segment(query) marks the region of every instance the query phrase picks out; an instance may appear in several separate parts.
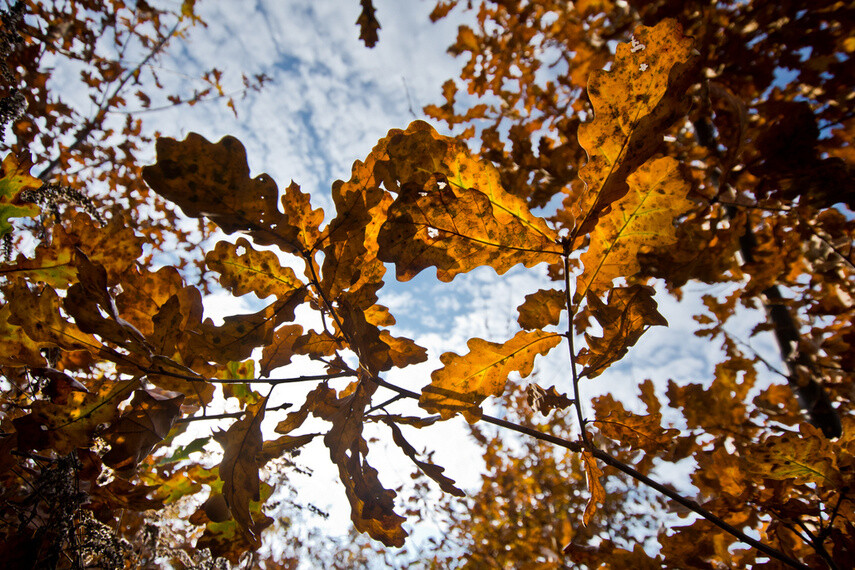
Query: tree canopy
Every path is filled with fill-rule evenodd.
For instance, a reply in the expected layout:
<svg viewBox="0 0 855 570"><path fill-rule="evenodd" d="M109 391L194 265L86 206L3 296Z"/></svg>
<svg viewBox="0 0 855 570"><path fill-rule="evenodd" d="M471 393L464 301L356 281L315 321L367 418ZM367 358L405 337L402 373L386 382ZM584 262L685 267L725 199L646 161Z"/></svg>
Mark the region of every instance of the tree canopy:
<svg viewBox="0 0 855 570"><path fill-rule="evenodd" d="M442 499L450 532L423 561L438 566L640 568L845 568L855 550L853 382L853 231L852 6L842 2L585 2L440 0L431 19L447 18L452 10L475 10L476 27L462 25L450 52L465 59L461 76L442 85L444 103L424 110L452 133L420 120L392 129L331 188L334 211L323 214L296 182L281 189L267 174L251 175L244 146L236 138L158 137L154 164L139 165L135 153L148 142L131 113L120 131L106 120L106 110L126 107L128 88L181 28L198 21L191 1L172 14L142 3L18 2L4 10L2 86L3 151L0 184L0 230L8 255L0 267L0 482L2 555L13 567L114 568L169 563L191 567L190 552L210 554L203 564L244 561L283 531L272 499L297 449L322 440L350 505L353 527L387 549L408 548L406 518L420 516L369 462L376 428L415 465L418 484L456 498L466 494L438 463L408 442L413 433L462 415L483 447L488 473L461 517L454 499ZM429 269L442 284L480 267L491 267L499 280L512 268L547 271L555 286L531 292L518 308L518 329L504 339L473 338L458 352L446 352L418 393L391 382L388 373L427 361L427 350L402 334L378 294L392 275L402 283ZM668 325L655 300L662 295L681 296L688 285L708 288L695 332L724 348L712 376L691 384L639 382L637 408L606 394L583 404L585 386L624 358L651 327ZM195 261L229 294L257 294L263 308L216 322L204 316L204 288L184 267L156 263L166 232L191 249L215 229L226 236ZM98 110L84 117L47 86L57 57L80 62ZM749 308L767 315L751 335L773 334L781 353L760 355L728 326ZM537 358L554 351L566 354L566 381L560 388L536 383ZM366 47L381 41L373 3L363 0L358 25ZM216 69L205 76L211 90L165 97L170 104L188 104L223 92ZM670 468L688 465L695 496L680 494L667 478ZM305 399L278 404L285 383L311 385ZM156 536L181 517L186 533L166 544ZM120 57L104 56L97 38L109 33ZM291 373L299 357L315 362L317 374ZM120 55L134 41L144 64L132 65ZM197 223L198 232L174 229L178 212ZM757 374L770 368L781 382L759 387ZM220 448L214 463L196 459L205 446ZM254 562L272 568L300 562L272 557ZM175 443L192 426L205 430L189 443ZM94 178L109 182L102 194L86 191ZM153 94L141 89L133 96L146 108ZM277 418L274 436L261 428L265 418ZM237 412L214 411L226 400Z"/></svg>

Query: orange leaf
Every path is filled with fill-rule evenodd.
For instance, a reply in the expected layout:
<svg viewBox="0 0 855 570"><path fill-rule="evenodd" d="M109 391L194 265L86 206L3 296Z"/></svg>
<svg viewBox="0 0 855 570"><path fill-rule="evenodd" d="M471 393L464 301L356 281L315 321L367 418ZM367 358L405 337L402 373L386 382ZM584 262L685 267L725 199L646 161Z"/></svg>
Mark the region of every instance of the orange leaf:
<svg viewBox="0 0 855 570"><path fill-rule="evenodd" d="M525 297L525 302L518 307L518 323L524 330L541 329L549 325L555 325L559 323L562 311L566 308L564 291L552 289L547 290L541 290Z"/></svg>
<svg viewBox="0 0 855 570"><path fill-rule="evenodd" d="M536 330L531 332L521 331L503 344L495 343L476 338L468 340L469 353L463 356L448 352L439 357L444 366L431 374L432 383L422 389L419 405L430 412L439 413L445 420L451 417L459 411L470 423L474 423L480 418L482 411L479 406L487 397L502 395L509 373L518 372L522 378L531 373L536 355L544 355L561 341L562 337L557 334Z"/></svg>
<svg viewBox="0 0 855 570"><path fill-rule="evenodd" d="M577 358L578 363L586 366L580 373L580 377L595 377L602 373L607 366L623 357L630 347L634 345L649 326L661 325L666 326L667 322L657 309L657 304L653 298L654 290L648 286L636 284L630 287L619 287L609 291L607 303L603 303L597 296L589 292L588 301L591 312L603 329L603 337L592 337L586 333L588 347L581 350Z"/></svg>
<svg viewBox="0 0 855 570"><path fill-rule="evenodd" d="M94 353L101 349L101 342L91 335L83 332L75 325L63 317L59 312L60 298L50 286L46 286L37 293L24 287L15 287L5 293L12 315L8 322L21 327L34 342L52 344L67 350L88 350Z"/></svg>
<svg viewBox="0 0 855 570"><path fill-rule="evenodd" d="M680 433L678 429L662 429L661 424L661 414L655 413L644 415L638 415L625 410L622 404L608 394L594 399L593 403L596 419L593 423L597 426L601 434L606 436L634 449L640 449L652 452L668 448L669 443Z"/></svg>
<svg viewBox="0 0 855 570"><path fill-rule="evenodd" d="M575 297L576 303L590 291L600 292L608 289L615 278L632 276L640 270L638 255L641 251L667 246L676 242L674 219L691 208L692 204L686 197L690 187L680 173L678 162L671 158L662 158L642 166L628 178L629 193L613 203L609 212L601 216L591 236L590 247L580 256L585 269L577 278Z"/></svg>
<svg viewBox="0 0 855 570"><path fill-rule="evenodd" d="M606 495L605 490L599 478L603 476L603 472L599 467L596 460L590 452L582 452L582 457L585 467L588 488L591 495L587 504L583 517L583 523L587 526L590 522L597 509L597 503L601 503L605 501Z"/></svg>
<svg viewBox="0 0 855 570"><path fill-rule="evenodd" d="M388 217L377 236L380 245L379 260L396 263L398 280L407 281L429 266L437 266L437 278L449 282L457 274L467 272L481 265L490 265L501 275L520 262L529 267L545 261L554 261L562 249L556 242L557 236L542 219L530 213L524 201L504 191L497 170L487 162L473 158L463 143L440 135L424 122L415 121L404 131L390 131L386 150L389 156L383 181L386 187L398 190L400 194L389 208Z"/></svg>
<svg viewBox="0 0 855 570"><path fill-rule="evenodd" d="M296 352L294 346L296 341L302 334L303 330L300 325L293 324L280 327L275 331L272 342L264 346L260 363L260 373L262 377L268 377L271 371L275 369L288 364L291 362L291 358Z"/></svg>
<svg viewBox="0 0 855 570"><path fill-rule="evenodd" d="M580 126L578 133L579 143L587 151L588 161L578 175L587 184L587 190L574 214L579 223L574 235L581 236L592 232L601 214L606 214L611 203L623 197L627 191L626 177L648 160L661 144L666 127L687 109L690 99L684 94L692 78L684 71L692 50L691 41L683 36L680 25L673 19L661 22L653 28L638 26L632 44L618 44L614 61L609 71L598 71L591 74L588 81L588 94L594 110L594 120Z"/></svg>
<svg viewBox="0 0 855 570"><path fill-rule="evenodd" d="M209 268L220 273L220 284L238 297L251 292L263 299L271 295L282 298L305 286L290 267L282 267L277 256L272 251L255 251L247 239L239 238L234 244L223 241L217 243L214 250L207 253L205 261Z"/></svg>

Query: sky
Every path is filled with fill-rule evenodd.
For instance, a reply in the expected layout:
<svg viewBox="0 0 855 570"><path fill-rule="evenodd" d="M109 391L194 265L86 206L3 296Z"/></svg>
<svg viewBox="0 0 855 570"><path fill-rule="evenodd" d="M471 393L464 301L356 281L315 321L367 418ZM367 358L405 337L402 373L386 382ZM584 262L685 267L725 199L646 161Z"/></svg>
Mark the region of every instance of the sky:
<svg viewBox="0 0 855 570"><path fill-rule="evenodd" d="M378 46L368 50L358 38L359 1L206 0L198 3L197 10L208 26L191 29L187 41L176 45L157 63L160 80L191 92L200 71L215 66L224 70L226 89L240 85L240 74L265 74L273 79L263 90L237 102L237 118L220 100L144 115L146 129L180 140L193 131L213 141L230 134L245 144L252 176L267 172L283 190L293 179L331 216L330 188L334 180L349 178L352 161L364 158L390 128L405 128L414 118L425 119L421 107L441 100L441 85L446 79L456 77L463 63L445 52L455 39L457 26L473 16L454 11L449 18L433 25L427 17L435 3L430 0L374 0L381 27ZM415 391L428 383L443 351L466 353L466 341L473 336L500 343L516 333L516 308L530 292L554 287L542 266L531 269L518 267L500 277L487 267L456 277L451 284L438 283L432 270L427 270L408 283L394 283L394 270L387 272L387 286L380 291L380 303L388 306L398 321L392 334L411 338L430 352L428 362L389 374L387 380ZM698 313L699 299L690 286L682 303L660 292L656 300L671 326L654 328L646 334L626 358L599 377L582 384L583 402L609 392L635 410L642 410L636 398L641 381L653 378L661 396L669 379L710 384L719 346L694 336L691 315ZM480 451L468 435L465 423L460 417L423 430L404 430L417 449L435 450L434 462L446 468L446 474L471 491L480 486ZM308 444L299 462L317 471L312 478L294 476L299 498L333 514L325 526L332 535L345 535L350 524L347 504L321 441ZM408 481L412 466L398 451L381 445L373 448L369 458L387 488ZM542 387L556 386L559 392L571 392L566 347L537 362L537 381ZM249 297L235 299L223 293L206 298L206 316L218 317L257 310L257 301ZM289 400L299 406L304 389L279 389L270 406ZM297 376L319 370L300 361L275 375ZM776 351L769 336L752 340L757 350L773 360ZM743 339L760 315L748 316L731 330ZM435 525L419 526L413 520L409 526L417 538L437 532ZM401 404L395 411L418 413L412 404ZM266 419L265 429L271 429L281 416ZM448 131L439 123L431 122L442 134ZM725 285L709 293L727 294Z"/></svg>

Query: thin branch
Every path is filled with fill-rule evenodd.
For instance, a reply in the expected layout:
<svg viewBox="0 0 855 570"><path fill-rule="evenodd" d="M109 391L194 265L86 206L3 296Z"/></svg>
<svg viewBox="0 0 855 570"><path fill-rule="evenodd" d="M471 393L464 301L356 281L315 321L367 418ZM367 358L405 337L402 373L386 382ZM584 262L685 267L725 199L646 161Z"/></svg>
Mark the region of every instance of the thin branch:
<svg viewBox="0 0 855 570"><path fill-rule="evenodd" d="M700 516L726 532L770 557L800 570L810 570L810 567L751 537L706 509L696 502L686 498L599 449L582 447L578 442L573 442L514 423L484 414L481 419L486 422L554 444L574 452L588 451L598 459L664 495ZM392 384L378 377L371 378L379 385L407 397L418 399L420 394Z"/></svg>
<svg viewBox="0 0 855 570"><path fill-rule="evenodd" d="M198 421L215 420L235 418L239 418L245 415L245 411L198 416L183 417L176 419L174 423L178 424L181 423L188 423ZM290 403L285 403L281 405L273 408L266 409L265 412L270 412L288 409L294 405Z"/></svg>
<svg viewBox="0 0 855 570"><path fill-rule="evenodd" d="M308 375L304 376L285 378L266 378L232 379L204 378L187 375L165 370L140 367L141 371L151 374L162 375L182 379L193 382L203 382L217 384L263 383L272 385L313 381L325 381L331 379L342 377L350 377L355 376L355 373L348 371L331 374Z"/></svg>
<svg viewBox="0 0 855 570"><path fill-rule="evenodd" d="M586 422L584 418L581 403L581 399L576 362L573 325L574 317L574 310L571 295L569 259L570 249L571 244L569 240L564 240L562 244L563 248L564 277L565 287L565 302L568 312L568 325L567 334L573 391L574 407L576 411L578 421L582 440L586 448L593 449L593 445L589 439L586 428Z"/></svg>

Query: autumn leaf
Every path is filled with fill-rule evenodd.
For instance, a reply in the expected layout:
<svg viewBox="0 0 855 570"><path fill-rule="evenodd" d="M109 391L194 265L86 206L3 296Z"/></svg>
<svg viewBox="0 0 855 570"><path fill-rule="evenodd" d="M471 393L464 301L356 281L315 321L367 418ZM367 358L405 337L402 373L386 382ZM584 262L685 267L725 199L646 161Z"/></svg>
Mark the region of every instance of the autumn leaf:
<svg viewBox="0 0 855 570"><path fill-rule="evenodd" d="M685 71L692 51L692 42L683 36L680 25L674 20L664 20L652 28L640 26L636 29L633 44L619 43L610 71L596 71L588 78L588 94L594 110L594 120L580 126L578 132L579 142L588 153L588 161L578 174L588 187L575 214L579 224L574 231L577 236L588 234L594 229L601 215L606 214L611 204L628 193L627 177L650 158L661 144L664 131L676 117L684 113L689 103L684 91L691 79Z"/></svg>
<svg viewBox="0 0 855 570"><path fill-rule="evenodd" d="M372 0L360 0L362 9L356 23L360 28L360 32L359 39L363 41L368 48L373 48L379 39L377 33L380 28L380 25L375 16L375 9Z"/></svg>
<svg viewBox="0 0 855 570"><path fill-rule="evenodd" d="M272 342L264 346L260 363L260 373L262 377L269 377L272 370L286 365L291 362L291 358L296 352L294 346L296 341L302 336L303 329L300 325L293 324L289 325L284 325L276 329L273 336Z"/></svg>
<svg viewBox="0 0 855 570"><path fill-rule="evenodd" d="M7 299L12 315L7 322L20 326L32 340L38 343L49 343L67 350L88 350L94 353L101 347L101 343L94 336L83 332L74 324L65 319L60 312L60 299L54 289L45 285L38 293L23 287L17 287L7 292Z"/></svg>
<svg viewBox="0 0 855 570"><path fill-rule="evenodd" d="M759 446L743 457L749 470L756 475L777 480L791 480L795 483L820 483L834 486L841 481L841 475L837 467L837 454L832 444L815 427L802 423L800 434L790 433L769 437Z"/></svg>
<svg viewBox="0 0 855 570"><path fill-rule="evenodd" d="M610 211L601 215L592 233L589 248L580 256L585 269L577 278L574 300L578 303L589 291L600 292L608 289L615 278L632 276L639 271L638 253L647 250L666 247L676 242L674 222L676 217L692 208L693 204L686 197L690 187L680 173L678 161L670 158L662 158L642 166L627 178L629 193L612 203Z"/></svg>
<svg viewBox="0 0 855 570"><path fill-rule="evenodd" d="M401 430L394 422L388 421L387 424L392 431L393 436L393 440L398 446L419 468L424 473L438 484L442 490L455 496L465 496L464 492L454 485L454 481L443 474L444 468L438 466L429 462L418 460L415 448L405 439Z"/></svg>
<svg viewBox="0 0 855 570"><path fill-rule="evenodd" d="M45 360L40 351L43 344L35 341L30 338L22 327L11 324L9 321L12 316L11 306L8 302L0 308L0 341L5 349L0 354L0 366L24 366L37 367L45 365Z"/></svg>
<svg viewBox="0 0 855 570"><path fill-rule="evenodd" d="M154 191L178 205L187 216L199 218L206 217L215 223L226 233L245 232L252 236L253 242L259 245L276 245L288 253L301 251L300 235L304 233L305 222L302 217L293 221L280 211L277 204L279 193L276 183L268 176L263 174L251 179L244 146L235 137L225 136L217 143L212 143L195 133L191 133L181 142L166 138L158 138L156 147L158 159L155 165L143 167L143 178Z"/></svg>
<svg viewBox="0 0 855 570"><path fill-rule="evenodd" d="M118 406L138 385L138 381L122 381L118 382L105 382L95 393L72 391L62 404L41 400L33 402L30 413L13 421L19 436L19 443L30 449L53 449L58 455L64 455L80 447L89 447L95 434L103 424L111 424L119 414Z"/></svg>
<svg viewBox="0 0 855 570"><path fill-rule="evenodd" d="M104 463L124 475L132 474L138 463L149 454L154 447L167 436L175 420L180 414L180 407L184 400L184 395L172 393L164 394L148 390L135 390L129 409L111 427L105 438L110 445L110 449L102 458Z"/></svg>
<svg viewBox="0 0 855 570"><path fill-rule="evenodd" d="M546 390L534 383L527 385L526 391L528 404L532 410L546 416L554 409L564 409L573 405L576 401L567 397L566 394L558 393L554 386Z"/></svg>
<svg viewBox="0 0 855 570"><path fill-rule="evenodd" d="M654 291L651 287L637 284L629 287L620 287L610 290L605 304L593 293L588 293L588 304L592 314L603 329L603 337L594 337L586 333L587 347L581 349L577 357L577 363L584 365L579 377L595 377L602 373L607 366L623 357L627 352L629 347L633 346L650 326L666 326L667 322L657 309L657 304L653 298Z"/></svg>
<svg viewBox="0 0 855 570"><path fill-rule="evenodd" d="M14 229L8 220L12 218L23 217L35 217L39 215L40 211L39 207L34 204L28 204L21 202L19 197L21 193L27 190L37 190L44 184L41 180L30 175L26 165L20 163L15 155L10 153L3 158L2 165L2 174L0 178L0 237L8 234Z"/></svg>
<svg viewBox="0 0 855 570"><path fill-rule="evenodd" d="M562 311L566 309L565 292L554 289L538 291L525 297L525 302L517 308L519 316L518 323L522 328L527 330L544 328L549 325L555 325L559 324Z"/></svg>
<svg viewBox="0 0 855 570"><path fill-rule="evenodd" d="M584 463L588 489L591 495L585 509L583 516L583 523L587 526L591 521L597 509L597 503L605 502L606 496L605 490L600 480L603 475L603 471L598 467L596 458L588 451L584 451L581 455Z"/></svg>
<svg viewBox="0 0 855 570"><path fill-rule="evenodd" d="M448 352L439 357L444 367L432 372L432 383L422 389L419 405L430 412L438 413L446 420L459 412L471 423L475 423L483 413L479 406L487 397L502 395L509 373L518 372L523 379L532 372L535 356L544 355L561 341L561 335L536 330L531 332L520 331L511 339L502 344L474 338L467 342L470 352L463 356Z"/></svg>
<svg viewBox="0 0 855 570"><path fill-rule="evenodd" d="M407 281L427 267L436 266L439 280L448 282L457 274L467 272L481 265L489 265L502 275L517 263L530 267L544 261L553 261L561 251L556 234L538 217L531 214L523 201L505 192L494 167L473 158L463 144L438 134L426 123L415 121L404 132L390 133L386 150L391 158L384 166L390 170L383 176L384 184L400 193L390 207L378 238L380 246L379 260L396 263L398 280Z"/></svg>
<svg viewBox="0 0 855 570"><path fill-rule="evenodd" d="M250 501L260 501L260 490L259 467L257 457L262 450L261 423L264 417L264 409L267 402L266 398L254 404L248 405L244 416L229 427L227 431L219 431L214 434L214 438L223 447L224 455L219 467L219 475L223 483L222 492L234 518L255 548L259 545L258 528L250 513Z"/></svg>
<svg viewBox="0 0 855 570"><path fill-rule="evenodd" d="M592 422L604 436L608 437L634 449L640 449L652 452L659 450L667 449L668 445L680 432L674 428L665 429L661 427L661 414L655 413L640 415L627 411L622 404L614 399L610 394L593 399L593 404L596 419Z"/></svg>
<svg viewBox="0 0 855 570"><path fill-rule="evenodd" d="M273 252L255 250L247 239L239 238L234 244L224 241L218 242L213 251L208 252L205 259L207 267L220 273L220 284L237 296L253 293L262 299L274 294L277 298L286 297L304 286L290 267L282 267L277 256Z"/></svg>

